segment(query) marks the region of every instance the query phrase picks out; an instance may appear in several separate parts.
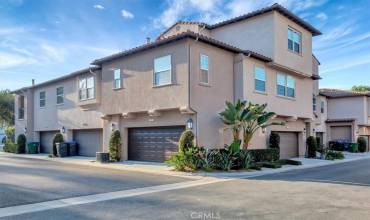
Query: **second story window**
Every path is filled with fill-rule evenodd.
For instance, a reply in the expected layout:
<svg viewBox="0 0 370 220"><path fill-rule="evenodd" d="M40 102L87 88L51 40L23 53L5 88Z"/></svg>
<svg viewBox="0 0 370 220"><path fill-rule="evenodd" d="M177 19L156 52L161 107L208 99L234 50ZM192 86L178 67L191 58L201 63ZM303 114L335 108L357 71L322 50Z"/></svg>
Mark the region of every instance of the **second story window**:
<svg viewBox="0 0 370 220"><path fill-rule="evenodd" d="M264 69L259 67L255 67L255 90L258 91L265 92L266 88L266 74Z"/></svg>
<svg viewBox="0 0 370 220"><path fill-rule="evenodd" d="M64 102L64 89L63 87L59 87L56 89L57 101L56 99L57 104L63 104Z"/></svg>
<svg viewBox="0 0 370 220"><path fill-rule="evenodd" d="M119 69L115 69L113 74L114 74L113 84L113 88L115 89L119 89L122 88L121 70Z"/></svg>
<svg viewBox="0 0 370 220"><path fill-rule="evenodd" d="M317 102L316 97L313 93L313 100L312 98L313 102L313 111L316 112L317 108Z"/></svg>
<svg viewBox="0 0 370 220"><path fill-rule="evenodd" d="M200 82L202 83L209 84L209 59L207 55L200 54Z"/></svg>
<svg viewBox="0 0 370 220"><path fill-rule="evenodd" d="M18 101L18 119L24 119L24 96L19 96Z"/></svg>
<svg viewBox="0 0 370 220"><path fill-rule="evenodd" d="M46 93L47 92L43 91L39 93L39 106L40 108L44 108L46 105Z"/></svg>
<svg viewBox="0 0 370 220"><path fill-rule="evenodd" d="M94 78L95 77L91 76L86 78L81 78L79 81L79 99L83 101L84 100L92 99L95 98L95 85Z"/></svg>
<svg viewBox="0 0 370 220"><path fill-rule="evenodd" d="M301 52L301 33L291 28L288 28L288 49L296 53L300 54Z"/></svg>
<svg viewBox="0 0 370 220"><path fill-rule="evenodd" d="M278 75L277 73L277 95L281 96L285 96L294 98L296 94L295 93L295 79L291 76L284 74L279 73Z"/></svg>
<svg viewBox="0 0 370 220"><path fill-rule="evenodd" d="M172 83L171 70L171 55L168 55L166 56L154 59L154 78L153 82L155 86L166 85L170 84Z"/></svg>
<svg viewBox="0 0 370 220"><path fill-rule="evenodd" d="M325 112L324 107L325 109L325 105L324 101L321 101L320 108L321 109L321 113L324 113Z"/></svg>

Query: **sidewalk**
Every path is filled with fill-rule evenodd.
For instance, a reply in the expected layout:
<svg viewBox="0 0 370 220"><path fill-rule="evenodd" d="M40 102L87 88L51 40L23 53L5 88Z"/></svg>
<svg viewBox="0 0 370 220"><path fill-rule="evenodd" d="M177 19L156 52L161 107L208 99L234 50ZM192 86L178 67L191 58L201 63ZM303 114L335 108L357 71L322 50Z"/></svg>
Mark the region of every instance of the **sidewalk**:
<svg viewBox="0 0 370 220"><path fill-rule="evenodd" d="M204 177L227 178L248 178L284 172L294 170L304 169L324 166L343 163L365 159L370 159L370 152L362 153L352 153L344 152L345 159L332 161L326 160L302 158L292 158L303 163L301 166L286 165L281 168L277 169L262 168L260 171L238 171L224 172L220 171L210 172L198 171L200 172L189 173L173 171L173 168L163 163L132 161L128 161L103 164L96 162L94 157L81 157L81 156L61 158L49 158L47 154L13 154L0 152L0 155L12 156L16 157L36 159L46 160L65 163L69 164L90 166L104 168L115 169L125 171L131 171L155 174L175 176L196 179L200 179Z"/></svg>

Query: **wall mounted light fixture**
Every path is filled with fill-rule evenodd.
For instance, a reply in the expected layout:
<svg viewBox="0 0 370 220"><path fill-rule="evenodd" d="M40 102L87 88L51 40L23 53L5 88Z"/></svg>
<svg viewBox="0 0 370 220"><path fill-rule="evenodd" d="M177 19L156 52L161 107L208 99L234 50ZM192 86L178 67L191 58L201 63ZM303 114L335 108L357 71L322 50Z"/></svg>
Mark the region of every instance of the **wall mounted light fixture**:
<svg viewBox="0 0 370 220"><path fill-rule="evenodd" d="M192 118L189 118L186 123L187 129L193 129L193 122Z"/></svg>

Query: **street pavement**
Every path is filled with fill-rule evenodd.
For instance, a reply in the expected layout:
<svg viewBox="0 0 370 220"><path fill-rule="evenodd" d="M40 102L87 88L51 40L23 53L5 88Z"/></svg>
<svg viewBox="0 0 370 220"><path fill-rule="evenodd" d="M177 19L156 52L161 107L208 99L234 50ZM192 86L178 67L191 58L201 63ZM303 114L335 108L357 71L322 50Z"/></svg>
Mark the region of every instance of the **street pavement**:
<svg viewBox="0 0 370 220"><path fill-rule="evenodd" d="M122 198L69 206L37 212L33 212L5 217L0 219L121 219L316 219L370 219L370 159L321 167L290 171L288 172L262 176L251 179L232 179L216 181L212 183L174 189L169 187L166 191L167 184L185 184L196 181L177 177L157 176L142 173L140 174L123 171L103 170L95 168L72 166L46 161L30 160L0 157L0 204L5 207L67 197L120 190L145 189L149 187L164 187L159 191L154 191ZM33 198L38 193L39 197Z"/></svg>

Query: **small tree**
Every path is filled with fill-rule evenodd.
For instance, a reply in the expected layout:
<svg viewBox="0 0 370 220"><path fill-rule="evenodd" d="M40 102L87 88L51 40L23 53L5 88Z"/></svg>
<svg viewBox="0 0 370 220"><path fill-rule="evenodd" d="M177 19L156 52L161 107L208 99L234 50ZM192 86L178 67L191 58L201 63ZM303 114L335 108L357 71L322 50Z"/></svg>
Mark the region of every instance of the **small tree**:
<svg viewBox="0 0 370 220"><path fill-rule="evenodd" d="M181 134L178 145L179 147L179 152L184 152L188 150L189 149L194 147L194 139L195 137L193 132L189 129L188 129Z"/></svg>
<svg viewBox="0 0 370 220"><path fill-rule="evenodd" d="M358 137L357 140L358 146L358 150L361 152L365 152L367 147L367 143L365 138L363 137Z"/></svg>
<svg viewBox="0 0 370 220"><path fill-rule="evenodd" d="M311 136L309 136L306 141L307 149L307 157L310 158L315 158L316 156L317 145L317 141L316 141L315 137Z"/></svg>
<svg viewBox="0 0 370 220"><path fill-rule="evenodd" d="M235 105L233 103L227 102L226 103L226 107L224 111L220 113L219 114L222 121L226 126L226 129L228 129L232 131L233 137L233 141L235 142L240 139L240 132L242 128L242 113L246 105L245 101L238 100Z"/></svg>
<svg viewBox="0 0 370 220"><path fill-rule="evenodd" d="M26 151L26 144L27 140L25 135L24 134L20 134L17 138L17 146L16 153L21 154L25 153Z"/></svg>
<svg viewBox="0 0 370 220"><path fill-rule="evenodd" d="M274 148L279 149L280 147L280 135L276 132L271 132L269 140L269 144L270 148Z"/></svg>
<svg viewBox="0 0 370 220"><path fill-rule="evenodd" d="M122 143L121 139L121 135L119 131L120 130L116 130L112 132L109 143L109 153L110 161L115 162L120 161L120 150Z"/></svg>
<svg viewBox="0 0 370 220"><path fill-rule="evenodd" d="M62 134L60 133L56 133L53 140L53 155L56 156L57 156L56 142L57 143L62 143L64 142L64 138Z"/></svg>
<svg viewBox="0 0 370 220"><path fill-rule="evenodd" d="M5 130L6 141L9 142L14 143L15 141L15 128L13 127L6 127Z"/></svg>

